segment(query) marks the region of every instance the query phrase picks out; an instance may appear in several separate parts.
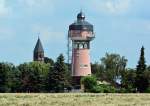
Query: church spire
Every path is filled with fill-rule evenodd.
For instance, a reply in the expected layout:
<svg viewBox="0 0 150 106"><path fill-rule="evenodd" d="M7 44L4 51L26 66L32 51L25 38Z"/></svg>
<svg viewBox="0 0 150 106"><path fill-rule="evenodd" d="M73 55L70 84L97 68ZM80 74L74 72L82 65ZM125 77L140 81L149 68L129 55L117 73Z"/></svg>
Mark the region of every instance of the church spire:
<svg viewBox="0 0 150 106"><path fill-rule="evenodd" d="M36 45L34 49L34 57L33 55L34 61L44 61L44 50L40 39L38 35L38 39Z"/></svg>
<svg viewBox="0 0 150 106"><path fill-rule="evenodd" d="M44 50L40 39L39 36L36 44L36 45L34 49L34 52L44 52Z"/></svg>

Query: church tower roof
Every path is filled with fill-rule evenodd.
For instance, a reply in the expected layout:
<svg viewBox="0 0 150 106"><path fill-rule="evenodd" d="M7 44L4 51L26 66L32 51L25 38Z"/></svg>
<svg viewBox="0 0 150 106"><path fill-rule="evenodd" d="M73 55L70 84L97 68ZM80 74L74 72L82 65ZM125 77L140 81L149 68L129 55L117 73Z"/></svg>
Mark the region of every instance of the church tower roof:
<svg viewBox="0 0 150 106"><path fill-rule="evenodd" d="M36 45L34 49L34 53L40 52L44 52L44 50L40 39L39 36L36 44Z"/></svg>

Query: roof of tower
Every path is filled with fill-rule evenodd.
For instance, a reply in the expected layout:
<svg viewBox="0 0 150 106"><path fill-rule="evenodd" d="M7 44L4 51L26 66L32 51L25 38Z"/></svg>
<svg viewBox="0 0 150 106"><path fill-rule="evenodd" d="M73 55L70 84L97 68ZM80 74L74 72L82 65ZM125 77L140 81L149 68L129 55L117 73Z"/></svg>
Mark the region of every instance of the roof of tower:
<svg viewBox="0 0 150 106"><path fill-rule="evenodd" d="M77 18L77 20L84 20L85 18L85 14L81 11L82 12L78 13Z"/></svg>
<svg viewBox="0 0 150 106"><path fill-rule="evenodd" d="M93 25L86 21L85 20L85 16L83 12L81 10L81 12L77 14L77 21L76 21L69 26L69 30L81 30L92 31L93 33Z"/></svg>
<svg viewBox="0 0 150 106"><path fill-rule="evenodd" d="M36 45L34 49L34 52L44 52L44 50L40 39L39 36L36 44Z"/></svg>

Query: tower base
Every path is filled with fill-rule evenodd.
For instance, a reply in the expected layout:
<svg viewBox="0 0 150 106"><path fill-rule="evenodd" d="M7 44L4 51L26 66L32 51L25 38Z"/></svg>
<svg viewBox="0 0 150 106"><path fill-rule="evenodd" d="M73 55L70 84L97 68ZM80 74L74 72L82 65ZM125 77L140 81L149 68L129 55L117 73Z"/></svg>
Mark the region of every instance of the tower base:
<svg viewBox="0 0 150 106"><path fill-rule="evenodd" d="M81 78L83 77L79 76L72 76L72 85L74 88L75 89L81 89Z"/></svg>

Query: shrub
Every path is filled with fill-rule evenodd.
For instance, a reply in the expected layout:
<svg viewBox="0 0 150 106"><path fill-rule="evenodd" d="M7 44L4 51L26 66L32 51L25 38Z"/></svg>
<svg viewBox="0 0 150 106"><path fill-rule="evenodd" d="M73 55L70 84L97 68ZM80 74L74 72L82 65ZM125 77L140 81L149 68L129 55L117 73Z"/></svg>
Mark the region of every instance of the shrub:
<svg viewBox="0 0 150 106"><path fill-rule="evenodd" d="M84 90L85 92L100 93L115 93L117 91L115 87L114 89L114 87L110 85L100 84L98 86L96 78L92 76L85 76L87 77L83 77L81 80L81 82L84 86Z"/></svg>
<svg viewBox="0 0 150 106"><path fill-rule="evenodd" d="M146 89L148 90L145 91L145 93L150 93L150 87Z"/></svg>
<svg viewBox="0 0 150 106"><path fill-rule="evenodd" d="M94 86L91 90L90 92L95 93L103 93L104 91L104 89L102 87L98 86Z"/></svg>
<svg viewBox="0 0 150 106"><path fill-rule="evenodd" d="M94 91L94 90L97 85L97 81L95 77L93 76L85 76L87 77L83 77L81 80L81 82L84 86L84 90L85 92L89 92Z"/></svg>
<svg viewBox="0 0 150 106"><path fill-rule="evenodd" d="M113 86L101 84L102 85L98 85L103 89L103 93L115 93L116 91L116 90Z"/></svg>

